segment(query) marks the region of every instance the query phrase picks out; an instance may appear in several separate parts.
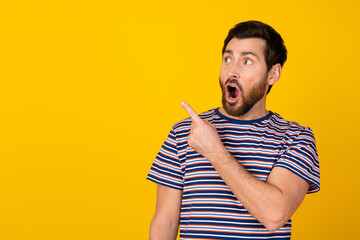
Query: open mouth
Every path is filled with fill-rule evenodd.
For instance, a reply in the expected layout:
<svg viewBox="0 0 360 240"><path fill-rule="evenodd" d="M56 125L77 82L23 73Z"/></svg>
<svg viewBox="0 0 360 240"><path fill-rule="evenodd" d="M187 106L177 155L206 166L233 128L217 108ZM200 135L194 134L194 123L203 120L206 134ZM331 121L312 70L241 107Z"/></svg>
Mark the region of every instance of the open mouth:
<svg viewBox="0 0 360 240"><path fill-rule="evenodd" d="M237 85L231 83L226 85L226 98L228 102L232 103L236 101L238 99L239 95L240 92L238 87L237 86Z"/></svg>

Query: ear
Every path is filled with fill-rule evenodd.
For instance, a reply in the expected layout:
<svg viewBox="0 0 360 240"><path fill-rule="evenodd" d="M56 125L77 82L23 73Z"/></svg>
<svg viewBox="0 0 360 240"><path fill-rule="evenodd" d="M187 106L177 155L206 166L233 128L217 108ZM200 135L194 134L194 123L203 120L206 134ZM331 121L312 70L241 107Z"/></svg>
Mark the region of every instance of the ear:
<svg viewBox="0 0 360 240"><path fill-rule="evenodd" d="M281 73L282 69L280 63L276 63L278 64L273 65L269 72L268 73L268 77L267 81L269 85L273 85L274 84L279 80Z"/></svg>

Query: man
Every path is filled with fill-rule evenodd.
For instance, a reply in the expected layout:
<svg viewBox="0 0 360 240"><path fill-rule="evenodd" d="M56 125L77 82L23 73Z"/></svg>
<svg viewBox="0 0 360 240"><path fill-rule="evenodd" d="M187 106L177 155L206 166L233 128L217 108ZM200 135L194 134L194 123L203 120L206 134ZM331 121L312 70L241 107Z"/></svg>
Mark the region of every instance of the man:
<svg viewBox="0 0 360 240"><path fill-rule="evenodd" d="M157 156L148 175L148 179L158 183L156 211L150 226L150 239L175 239L180 225L180 239L291 239L291 222L290 218L301 203L306 194L319 191L319 166L314 136L310 128L301 126L294 122L284 120L281 116L266 109L266 96L273 84L277 82L281 74L282 67L287 57L287 51L282 38L272 27L258 21L250 21L238 24L230 30L223 47L223 60L220 72L220 83L222 91L222 107L210 110L199 115L185 102L181 103L191 117L175 124Z"/></svg>

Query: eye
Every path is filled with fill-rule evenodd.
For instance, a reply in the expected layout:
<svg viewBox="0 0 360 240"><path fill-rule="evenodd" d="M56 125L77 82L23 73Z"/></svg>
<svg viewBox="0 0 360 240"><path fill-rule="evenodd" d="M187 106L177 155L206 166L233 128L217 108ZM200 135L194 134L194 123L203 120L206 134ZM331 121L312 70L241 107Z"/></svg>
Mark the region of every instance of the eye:
<svg viewBox="0 0 360 240"><path fill-rule="evenodd" d="M248 59L246 61L245 59L245 64L248 65L253 64L253 61L252 61Z"/></svg>
<svg viewBox="0 0 360 240"><path fill-rule="evenodd" d="M224 60L224 62L229 63L231 62L231 59L229 57L225 57Z"/></svg>

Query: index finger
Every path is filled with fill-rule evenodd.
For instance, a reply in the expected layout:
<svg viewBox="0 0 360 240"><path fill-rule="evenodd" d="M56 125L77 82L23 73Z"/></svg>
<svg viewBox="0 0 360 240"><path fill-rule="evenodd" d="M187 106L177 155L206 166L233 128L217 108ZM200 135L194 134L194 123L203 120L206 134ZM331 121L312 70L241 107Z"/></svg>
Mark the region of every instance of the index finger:
<svg viewBox="0 0 360 240"><path fill-rule="evenodd" d="M183 101L181 103L182 106L187 112L194 121L198 121L201 120L201 119L195 111L196 110L193 110L190 106L190 105Z"/></svg>

